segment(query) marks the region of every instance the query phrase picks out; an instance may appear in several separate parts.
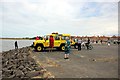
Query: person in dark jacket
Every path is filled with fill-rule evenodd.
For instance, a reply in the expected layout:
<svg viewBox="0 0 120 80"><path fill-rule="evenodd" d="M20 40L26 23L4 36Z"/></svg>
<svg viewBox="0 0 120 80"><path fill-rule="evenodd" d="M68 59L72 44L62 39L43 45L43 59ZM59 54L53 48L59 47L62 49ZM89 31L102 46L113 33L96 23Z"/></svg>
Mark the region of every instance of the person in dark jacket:
<svg viewBox="0 0 120 80"><path fill-rule="evenodd" d="M101 39L100 43L101 41L101 45L103 41Z"/></svg>
<svg viewBox="0 0 120 80"><path fill-rule="evenodd" d="M78 51L81 50L81 46L82 40L80 39L78 39Z"/></svg>
<svg viewBox="0 0 120 80"><path fill-rule="evenodd" d="M86 44L87 50L89 49L90 39L88 37L88 40Z"/></svg>
<svg viewBox="0 0 120 80"><path fill-rule="evenodd" d="M15 43L15 49L18 49L18 45L16 40Z"/></svg>

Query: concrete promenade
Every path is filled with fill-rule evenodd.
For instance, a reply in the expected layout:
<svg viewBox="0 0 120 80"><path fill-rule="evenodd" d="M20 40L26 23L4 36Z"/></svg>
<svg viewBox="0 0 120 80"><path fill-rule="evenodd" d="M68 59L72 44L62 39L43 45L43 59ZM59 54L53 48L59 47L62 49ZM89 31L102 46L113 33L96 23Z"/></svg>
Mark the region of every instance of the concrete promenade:
<svg viewBox="0 0 120 80"><path fill-rule="evenodd" d="M118 78L118 45L117 45L112 44L109 48L106 44L100 45L102 44L93 44L93 47L95 47L91 50L81 49L83 50L79 51L76 49L71 49L70 59L69 60L65 60L64 57L64 52L54 50L53 52L48 52L47 50L42 52L39 52L31 51L33 58L34 58L39 62L52 74L57 78Z"/></svg>

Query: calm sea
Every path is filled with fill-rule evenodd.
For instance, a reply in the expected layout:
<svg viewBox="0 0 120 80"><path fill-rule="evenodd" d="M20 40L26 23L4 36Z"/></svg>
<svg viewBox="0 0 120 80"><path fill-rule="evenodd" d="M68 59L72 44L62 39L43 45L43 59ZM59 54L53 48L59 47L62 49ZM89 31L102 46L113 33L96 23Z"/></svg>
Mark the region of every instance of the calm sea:
<svg viewBox="0 0 120 80"><path fill-rule="evenodd" d="M33 44L34 40L0 40L0 52L5 51L11 50L15 48L15 43L14 45L15 41L17 41L18 45L19 48L23 47L30 46Z"/></svg>

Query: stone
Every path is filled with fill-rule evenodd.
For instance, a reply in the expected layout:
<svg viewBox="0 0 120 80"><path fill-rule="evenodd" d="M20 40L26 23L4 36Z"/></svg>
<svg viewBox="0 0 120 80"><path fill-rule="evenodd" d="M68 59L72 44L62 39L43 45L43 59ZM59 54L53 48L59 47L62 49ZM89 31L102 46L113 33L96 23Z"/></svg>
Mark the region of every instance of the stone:
<svg viewBox="0 0 120 80"><path fill-rule="evenodd" d="M26 47L22 48L19 48L21 49L7 51L2 53L2 63L1 61L2 65L2 77L5 78L21 78L30 77L39 76L43 75L45 71L43 69L40 65L40 67L36 64L35 60L31 57L30 52L29 54L30 47Z"/></svg>
<svg viewBox="0 0 120 80"><path fill-rule="evenodd" d="M18 69L23 70L24 68L24 66L22 65L18 67L20 68Z"/></svg>
<svg viewBox="0 0 120 80"><path fill-rule="evenodd" d="M28 67L26 67L27 71L32 71L32 69Z"/></svg>
<svg viewBox="0 0 120 80"><path fill-rule="evenodd" d="M20 77L24 75L24 73L20 70L16 70L15 73L16 77Z"/></svg>
<svg viewBox="0 0 120 80"><path fill-rule="evenodd" d="M3 73L9 69L6 68L2 68L2 73Z"/></svg>
<svg viewBox="0 0 120 80"><path fill-rule="evenodd" d="M38 71L42 70L44 68L40 67L34 67L35 70Z"/></svg>
<svg viewBox="0 0 120 80"><path fill-rule="evenodd" d="M11 72L13 72L11 70L7 70L2 73L7 77L9 77Z"/></svg>
<svg viewBox="0 0 120 80"><path fill-rule="evenodd" d="M14 78L15 76L15 74L12 75L7 78Z"/></svg>
<svg viewBox="0 0 120 80"><path fill-rule="evenodd" d="M43 75L43 73L39 71L33 71L29 72L25 75L29 77L34 77L40 75L38 76Z"/></svg>
<svg viewBox="0 0 120 80"><path fill-rule="evenodd" d="M25 74L28 72L26 68L25 68L22 70L24 73Z"/></svg>
<svg viewBox="0 0 120 80"><path fill-rule="evenodd" d="M9 70L11 70L13 67L13 65L10 65L6 68Z"/></svg>

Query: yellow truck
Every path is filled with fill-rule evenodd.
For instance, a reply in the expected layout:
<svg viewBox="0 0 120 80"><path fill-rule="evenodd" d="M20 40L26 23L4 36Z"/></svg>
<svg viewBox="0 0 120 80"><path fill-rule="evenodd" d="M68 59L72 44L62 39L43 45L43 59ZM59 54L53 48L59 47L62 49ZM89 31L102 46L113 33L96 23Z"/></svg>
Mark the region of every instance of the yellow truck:
<svg viewBox="0 0 120 80"><path fill-rule="evenodd" d="M66 37L72 38L70 36L70 34L65 34L51 33L53 34L46 35L42 38L44 39L39 40L35 40L33 43L33 45L35 49L35 50L39 51L46 50L44 49L49 48L49 39L50 35L52 35L54 39L54 47L52 48L56 48L63 51L65 50L65 47ZM75 44L74 41L71 40L71 45L74 45Z"/></svg>

